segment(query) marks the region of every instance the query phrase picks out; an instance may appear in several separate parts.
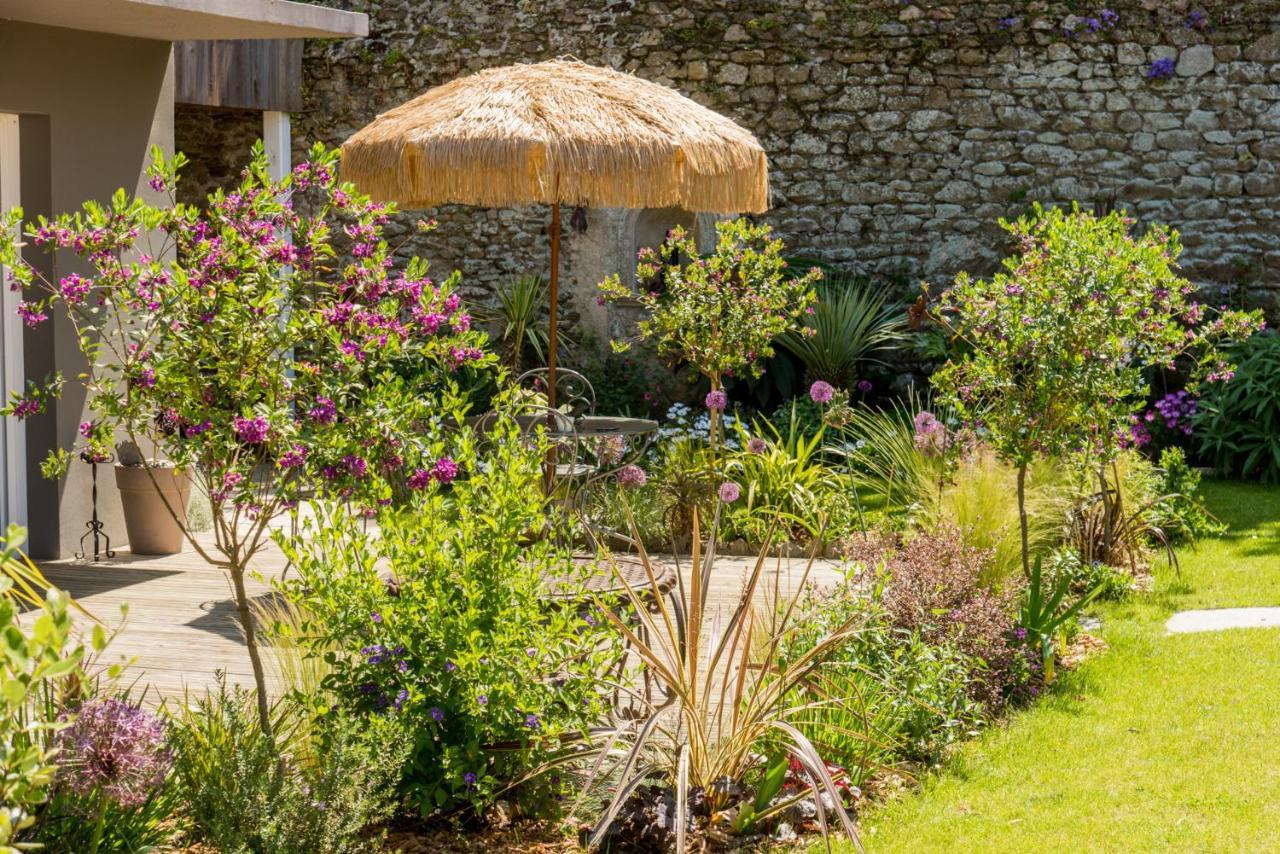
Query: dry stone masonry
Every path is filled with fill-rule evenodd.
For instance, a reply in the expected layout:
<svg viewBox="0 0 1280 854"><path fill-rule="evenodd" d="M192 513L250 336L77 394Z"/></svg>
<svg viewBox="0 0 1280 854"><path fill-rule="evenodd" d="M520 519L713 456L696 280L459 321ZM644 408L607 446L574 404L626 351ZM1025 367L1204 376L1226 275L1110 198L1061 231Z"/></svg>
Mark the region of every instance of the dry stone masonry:
<svg viewBox="0 0 1280 854"><path fill-rule="evenodd" d="M1142 221L1166 221L1182 231L1188 272L1225 301L1248 300L1280 318L1280 0L1193 3L1162 0L1003 3L854 0L356 0L346 5L371 15L369 39L310 44L305 59L307 110L294 118L299 151L316 138L335 144L383 111L434 85L488 66L570 55L670 85L754 130L771 156L774 209L768 216L794 250L865 271L944 285L958 270L989 271L1005 249L996 219L1021 214L1034 201L1128 208ZM483 290L514 273L545 270L544 210L498 211L452 208L436 212L442 227L410 245L443 268L462 268L469 288ZM566 263L580 313L597 311L589 296L599 278L627 263L637 216L591 210L584 233L566 225ZM179 145L200 147L196 160L216 160L254 134L253 117L180 115Z"/></svg>

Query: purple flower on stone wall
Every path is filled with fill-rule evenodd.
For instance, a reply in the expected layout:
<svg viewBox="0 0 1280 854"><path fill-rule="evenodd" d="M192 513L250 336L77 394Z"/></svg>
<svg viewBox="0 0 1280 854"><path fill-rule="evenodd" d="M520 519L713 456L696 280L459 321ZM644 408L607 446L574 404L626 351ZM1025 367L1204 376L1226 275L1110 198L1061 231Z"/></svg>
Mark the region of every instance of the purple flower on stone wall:
<svg viewBox="0 0 1280 854"><path fill-rule="evenodd" d="M1176 67L1176 60L1172 57L1163 57L1152 62L1145 76L1147 79L1154 80L1168 78L1174 74Z"/></svg>

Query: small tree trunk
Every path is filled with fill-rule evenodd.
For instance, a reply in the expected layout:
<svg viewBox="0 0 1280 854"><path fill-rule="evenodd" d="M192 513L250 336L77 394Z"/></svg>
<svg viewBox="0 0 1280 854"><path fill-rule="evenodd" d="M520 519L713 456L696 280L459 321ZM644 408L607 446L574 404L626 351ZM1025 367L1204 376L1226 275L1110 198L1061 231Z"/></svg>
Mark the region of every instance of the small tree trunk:
<svg viewBox="0 0 1280 854"><path fill-rule="evenodd" d="M232 579L238 614L243 628L247 650L250 658L256 689L258 711L262 730L268 741L274 744L265 674L256 637L255 624L244 582L244 568L234 561L228 569Z"/></svg>
<svg viewBox="0 0 1280 854"><path fill-rule="evenodd" d="M1021 540L1021 550L1022 562L1025 578L1030 578L1028 519L1026 510L1025 483L1028 464L1024 461L1019 464L1017 475L1017 494Z"/></svg>
<svg viewBox="0 0 1280 854"><path fill-rule="evenodd" d="M710 409L710 432L709 439L713 454L717 451L719 443L719 436L721 420L721 414L719 409ZM714 374L710 376L711 392L721 390L719 374Z"/></svg>
<svg viewBox="0 0 1280 854"><path fill-rule="evenodd" d="M1111 498L1110 487L1106 471L1106 465L1104 461L1099 467L1097 472L1103 511L1103 524L1102 553L1100 557L1108 564L1112 562L1112 554L1114 550L1115 506Z"/></svg>

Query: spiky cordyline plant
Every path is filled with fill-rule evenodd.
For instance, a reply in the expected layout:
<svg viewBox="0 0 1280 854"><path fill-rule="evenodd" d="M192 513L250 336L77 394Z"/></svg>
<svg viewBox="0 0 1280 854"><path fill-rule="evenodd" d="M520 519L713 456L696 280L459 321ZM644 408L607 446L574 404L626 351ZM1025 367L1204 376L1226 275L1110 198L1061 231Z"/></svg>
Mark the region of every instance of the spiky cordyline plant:
<svg viewBox="0 0 1280 854"><path fill-rule="evenodd" d="M862 364L884 364L876 355L898 344L904 337L903 312L892 300L888 289L874 287L867 279L837 273L814 287L819 299L812 314L804 317L800 329L784 333L778 340L781 345L804 363L808 381L824 380L846 389L851 388Z"/></svg>
<svg viewBox="0 0 1280 854"><path fill-rule="evenodd" d="M784 662L783 647L794 626L798 595L811 574L814 558L811 554L791 591L782 589L779 570L770 586L764 579L771 530L728 616L708 605L715 560L719 507L704 550L695 511L691 578L686 585L681 572L671 601L659 594L657 572L642 546L638 555L648 582L634 587L619 573L625 610L598 600L597 605L627 641L661 698L652 700L635 693L642 713L614 727L597 731L589 747L569 750L555 761L560 765L594 757L588 785L608 777L614 795L590 836L590 847L599 846L625 802L648 780L664 780L676 793L677 851L686 851L690 794L700 789L711 805L712 825L721 820L730 828L741 810L753 810L748 823L763 821L812 793L824 838L830 834L822 794L828 795L841 825L860 851L862 846L831 770L799 727L814 708L844 701L842 697L796 702L797 696L814 696L798 690L814 681L824 660L863 628L858 617L842 624L794 661ZM810 785L798 794L756 812L749 800L730 804L727 783L749 783L753 775L765 771L765 749L782 750L800 765ZM772 600L758 608L757 593Z"/></svg>

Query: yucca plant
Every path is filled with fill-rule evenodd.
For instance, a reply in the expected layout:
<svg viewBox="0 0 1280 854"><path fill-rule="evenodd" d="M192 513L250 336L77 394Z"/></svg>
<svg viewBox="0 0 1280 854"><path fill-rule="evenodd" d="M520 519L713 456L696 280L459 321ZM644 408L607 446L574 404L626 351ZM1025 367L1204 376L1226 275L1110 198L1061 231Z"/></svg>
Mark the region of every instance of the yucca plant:
<svg viewBox="0 0 1280 854"><path fill-rule="evenodd" d="M873 286L866 278L835 274L816 286L818 301L811 314L803 318L801 329L781 335L778 342L804 364L808 381L822 380L847 389L860 376L860 368L866 364L880 362L876 355L902 341L904 336L904 315L893 302L887 288Z"/></svg>
<svg viewBox="0 0 1280 854"><path fill-rule="evenodd" d="M494 305L479 311L481 321L499 327L498 339L502 342L505 363L517 374L526 366L526 357L532 354L536 366L546 364L549 340L549 311L550 289L548 281L540 275L520 275L511 278L496 292ZM558 351L565 354L570 354L576 345L562 328L558 335Z"/></svg>
<svg viewBox="0 0 1280 854"><path fill-rule="evenodd" d="M695 512L691 573L687 584L682 575L670 602L658 590L658 573L646 552L638 553L649 583L634 586L619 572L624 609L600 600L596 605L627 642L660 696L656 701L639 697L641 714L595 734L588 748L568 749L555 763L565 765L593 758L584 797L600 782L608 780L613 795L588 840L593 848L605 842L616 818L632 796L654 781L675 797L675 851L686 852L695 796L709 833L727 833L768 820L804 797L813 796L824 837L830 836L824 793L848 837L862 850L854 824L840 797L841 772L828 765L799 727L815 709L847 701L846 697L795 700L813 695L801 690L817 677L822 662L862 630L860 618L852 618L821 637L801 656L785 661L783 646L796 624L798 591L807 582L814 562L811 556L789 590L782 589L781 568L766 582L767 542L746 577L740 595L723 609L714 606L709 597L716 571L718 509L704 549ZM806 783L796 795L779 800L761 797L776 785L776 756L784 754L798 766ZM743 792L754 787L755 796Z"/></svg>

